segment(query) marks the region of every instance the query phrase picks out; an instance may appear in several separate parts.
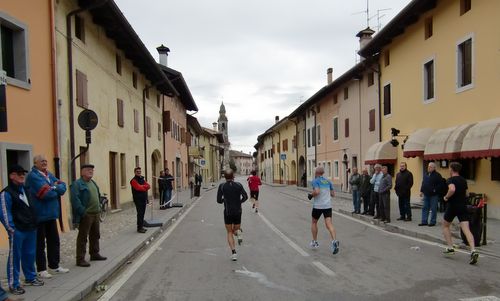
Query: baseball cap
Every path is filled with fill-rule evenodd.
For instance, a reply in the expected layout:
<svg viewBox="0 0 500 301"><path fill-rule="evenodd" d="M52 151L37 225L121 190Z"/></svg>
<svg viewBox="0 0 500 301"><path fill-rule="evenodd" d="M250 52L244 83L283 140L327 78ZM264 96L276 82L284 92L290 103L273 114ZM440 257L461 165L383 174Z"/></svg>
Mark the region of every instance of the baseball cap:
<svg viewBox="0 0 500 301"><path fill-rule="evenodd" d="M15 173L20 173L22 172L27 173L28 171L24 169L21 165L17 164L13 164L15 165L11 165L8 169L8 174Z"/></svg>

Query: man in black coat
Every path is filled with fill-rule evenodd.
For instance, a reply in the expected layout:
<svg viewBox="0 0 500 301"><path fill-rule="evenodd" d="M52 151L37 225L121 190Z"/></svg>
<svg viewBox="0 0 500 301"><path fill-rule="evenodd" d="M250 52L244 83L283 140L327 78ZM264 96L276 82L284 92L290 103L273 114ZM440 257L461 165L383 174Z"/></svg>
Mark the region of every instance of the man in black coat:
<svg viewBox="0 0 500 301"><path fill-rule="evenodd" d="M397 220L412 221L412 216L410 204L411 193L411 189L413 185L413 176L411 172L407 168L407 164L404 162L400 162L400 172L396 176L395 187L395 191L398 197L400 216Z"/></svg>
<svg viewBox="0 0 500 301"><path fill-rule="evenodd" d="M424 198L423 199L424 204L422 210L422 220L419 226L431 226L431 227L436 225L437 211L438 202L439 198L439 194L441 193L443 180L442 176L436 171L436 166L434 162L430 162L428 165L427 172L424 176L420 192L420 196ZM429 224L428 221L429 211L432 212Z"/></svg>

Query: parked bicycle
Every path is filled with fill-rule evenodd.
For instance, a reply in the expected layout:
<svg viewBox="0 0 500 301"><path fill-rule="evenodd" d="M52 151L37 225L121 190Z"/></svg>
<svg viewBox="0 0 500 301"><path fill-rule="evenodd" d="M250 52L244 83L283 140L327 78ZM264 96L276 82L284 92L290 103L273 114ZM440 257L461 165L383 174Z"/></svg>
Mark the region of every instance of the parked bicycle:
<svg viewBox="0 0 500 301"><path fill-rule="evenodd" d="M106 193L103 193L100 197L100 209L101 209L100 213L99 218L101 222L104 222L105 219L109 210L109 201Z"/></svg>

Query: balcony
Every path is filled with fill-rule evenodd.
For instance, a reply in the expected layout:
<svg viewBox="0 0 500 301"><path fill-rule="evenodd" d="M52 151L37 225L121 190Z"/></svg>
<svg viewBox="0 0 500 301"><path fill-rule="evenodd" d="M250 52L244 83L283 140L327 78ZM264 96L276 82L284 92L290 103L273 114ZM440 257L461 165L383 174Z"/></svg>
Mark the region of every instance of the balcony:
<svg viewBox="0 0 500 301"><path fill-rule="evenodd" d="M198 159L203 158L203 156L204 148L197 146L190 146L188 150L188 156L194 158L194 159Z"/></svg>

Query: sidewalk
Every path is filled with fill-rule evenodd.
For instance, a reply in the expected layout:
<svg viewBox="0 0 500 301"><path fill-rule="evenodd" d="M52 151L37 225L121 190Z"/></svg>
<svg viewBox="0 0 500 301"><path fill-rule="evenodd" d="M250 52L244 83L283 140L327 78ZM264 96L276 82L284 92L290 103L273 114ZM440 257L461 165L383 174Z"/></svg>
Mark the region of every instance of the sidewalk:
<svg viewBox="0 0 500 301"><path fill-rule="evenodd" d="M61 243L61 266L71 269L69 274L55 275L50 279L44 279L45 285L41 287L26 287L26 294L19 296L12 296L26 300L49 300L66 301L81 300L100 284L125 264L128 264L135 254L147 247L150 242L155 239L181 215L186 211L197 198L190 198L190 190L185 190L173 195L173 203L178 201L185 206L162 210L158 210L158 200L154 200L153 219L163 222L163 227L149 228L145 234L136 233L136 210L133 206L107 216L105 221L101 224L100 253L108 258L106 261L91 261L91 267L87 268L75 266L75 252L77 231L73 230L60 235ZM6 278L6 265L8 250L0 249L0 275L3 289L8 289ZM210 183L201 188L201 197L205 192L216 188ZM151 219L151 206L148 206L145 216L146 221ZM21 282L24 277L21 272ZM89 256L87 252L87 261Z"/></svg>
<svg viewBox="0 0 500 301"><path fill-rule="evenodd" d="M401 234L442 244L446 244L442 233L441 222L443 219L443 213L438 212L437 217L437 225L433 227L424 226L420 227L418 225L421 220L421 208L412 208L412 222L397 221L399 214L399 207L396 199L391 198L391 223L387 224L382 223L378 220L373 220L373 217L356 214L352 214L353 208L351 194L336 191L336 195L332 203L333 209L343 214L354 217L373 224L385 229L387 231ZM477 247L480 253L500 259L500 220L489 218L487 222L487 245ZM311 190L306 188L293 186L287 186L280 189L282 193L295 197L299 197L307 201L307 194ZM460 237L458 222L456 218L452 225L452 234L454 243L462 248L467 249Z"/></svg>

